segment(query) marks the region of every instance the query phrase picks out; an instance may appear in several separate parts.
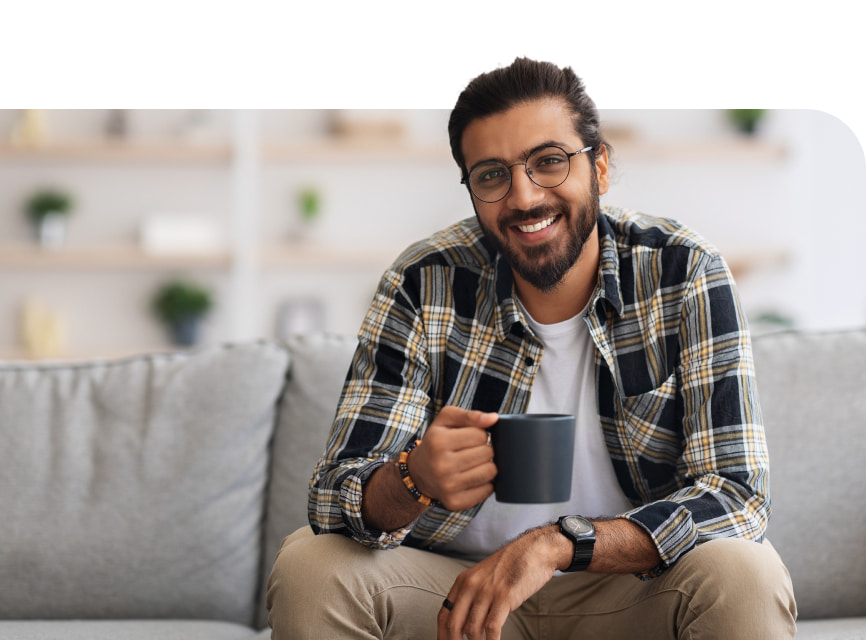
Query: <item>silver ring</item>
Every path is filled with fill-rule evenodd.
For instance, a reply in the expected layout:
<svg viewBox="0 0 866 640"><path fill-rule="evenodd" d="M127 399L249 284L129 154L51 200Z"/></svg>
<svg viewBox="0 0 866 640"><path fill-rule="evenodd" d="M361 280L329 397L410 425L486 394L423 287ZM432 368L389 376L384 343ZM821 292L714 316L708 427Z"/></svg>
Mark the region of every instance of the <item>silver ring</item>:
<svg viewBox="0 0 866 640"><path fill-rule="evenodd" d="M487 446L491 446L492 444L492 436L491 432L488 431L487 434L487 439L486 444Z"/></svg>

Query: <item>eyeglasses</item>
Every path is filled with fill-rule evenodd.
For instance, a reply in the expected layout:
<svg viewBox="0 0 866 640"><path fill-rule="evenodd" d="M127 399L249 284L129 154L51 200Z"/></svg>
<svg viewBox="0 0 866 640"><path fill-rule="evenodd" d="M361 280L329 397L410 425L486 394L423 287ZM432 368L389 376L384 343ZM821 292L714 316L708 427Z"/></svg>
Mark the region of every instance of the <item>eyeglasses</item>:
<svg viewBox="0 0 866 640"><path fill-rule="evenodd" d="M485 161L473 167L468 177L461 180L461 184L468 184L473 196L486 203L495 203L506 197L510 190L512 182L512 167L523 165L530 180L539 187L554 188L564 183L570 172L570 158L591 150L593 146L588 146L576 152L568 153L558 146L545 146L532 151L524 162L507 165L498 161Z"/></svg>

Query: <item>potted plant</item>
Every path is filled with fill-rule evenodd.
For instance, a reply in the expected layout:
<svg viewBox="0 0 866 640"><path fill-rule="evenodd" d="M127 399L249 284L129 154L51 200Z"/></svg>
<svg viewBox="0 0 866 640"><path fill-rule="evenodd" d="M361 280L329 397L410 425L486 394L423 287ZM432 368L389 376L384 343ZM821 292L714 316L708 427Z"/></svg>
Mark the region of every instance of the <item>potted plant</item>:
<svg viewBox="0 0 866 640"><path fill-rule="evenodd" d="M192 282L178 279L166 283L156 293L152 302L152 309L158 319L168 327L170 339L174 345L187 347L195 345L198 341L200 323L203 317L211 310L213 303L211 293L203 287Z"/></svg>
<svg viewBox="0 0 866 640"><path fill-rule="evenodd" d="M298 213L300 220L300 227L296 229L295 240L300 241L304 241L309 240L310 236L322 213L322 199L321 192L315 187L309 186L299 190L296 195L296 204Z"/></svg>
<svg viewBox="0 0 866 640"><path fill-rule="evenodd" d="M314 222L319 215L321 210L321 197L319 191L312 187L308 187L301 190L298 195L298 200L300 215L308 223Z"/></svg>
<svg viewBox="0 0 866 640"><path fill-rule="evenodd" d="M765 116L766 109L729 109L727 112L729 119L739 131L747 135L754 135L758 122Z"/></svg>
<svg viewBox="0 0 866 640"><path fill-rule="evenodd" d="M26 213L35 230L37 239L42 246L53 248L64 244L66 236L67 220L72 208L72 198L61 189L39 189L29 197L25 204Z"/></svg>

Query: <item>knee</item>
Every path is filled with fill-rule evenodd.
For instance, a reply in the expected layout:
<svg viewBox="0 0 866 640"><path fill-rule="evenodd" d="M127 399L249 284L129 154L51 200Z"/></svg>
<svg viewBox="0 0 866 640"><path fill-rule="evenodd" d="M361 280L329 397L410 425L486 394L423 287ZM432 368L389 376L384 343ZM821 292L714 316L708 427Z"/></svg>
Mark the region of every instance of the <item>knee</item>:
<svg viewBox="0 0 866 640"><path fill-rule="evenodd" d="M755 625L759 620L777 630L772 633L760 634L751 637L792 637L777 631L782 628L792 635L796 611L793 589L788 571L771 544L731 538L714 540L701 545L686 555L674 569L680 568L680 584L691 596L691 608L693 613L714 611L722 614L733 625L738 620L744 624ZM753 633L758 629L752 625ZM729 637L739 637L734 633Z"/></svg>
<svg viewBox="0 0 866 640"><path fill-rule="evenodd" d="M762 543L736 538L727 538L708 542L698 547L684 558L690 561L692 573L698 578L703 585L711 586L729 597L747 598L770 593L789 587L790 577L781 559L769 543Z"/></svg>
<svg viewBox="0 0 866 640"><path fill-rule="evenodd" d="M331 588L329 583L343 568L343 574L348 560L344 557L362 549L357 544L342 536L336 535L314 535L310 527L305 527L293 533L284 540L272 566L267 592L283 592L296 594L301 591L309 592L321 587L327 590Z"/></svg>
<svg viewBox="0 0 866 640"><path fill-rule="evenodd" d="M318 541L309 526L299 529L284 539L272 565L270 581L286 581L304 570L303 565L314 558L316 553L313 547L317 546Z"/></svg>
<svg viewBox="0 0 866 640"><path fill-rule="evenodd" d="M285 539L275 559L267 585L266 603L269 614L268 619L274 638L324 637L317 631L319 625L327 624L342 625L341 611L350 609L362 601L364 590L357 587L358 578L353 570L353 559L369 551L353 541L340 535L315 535L308 526Z"/></svg>

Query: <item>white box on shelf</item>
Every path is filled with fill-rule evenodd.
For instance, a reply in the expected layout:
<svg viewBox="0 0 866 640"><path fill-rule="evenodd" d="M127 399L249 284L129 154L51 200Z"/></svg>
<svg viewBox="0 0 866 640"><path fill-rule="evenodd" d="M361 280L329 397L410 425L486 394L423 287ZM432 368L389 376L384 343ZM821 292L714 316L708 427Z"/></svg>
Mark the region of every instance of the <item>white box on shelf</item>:
<svg viewBox="0 0 866 640"><path fill-rule="evenodd" d="M148 215L141 224L141 245L145 252L155 254L210 254L224 251L227 246L222 232L216 221L205 216L182 214L165 214L161 213Z"/></svg>
<svg viewBox="0 0 866 640"><path fill-rule="evenodd" d="M318 298L310 297L299 297L285 300L278 309L276 338L284 340L293 335L320 330L326 326L326 314L324 302Z"/></svg>

